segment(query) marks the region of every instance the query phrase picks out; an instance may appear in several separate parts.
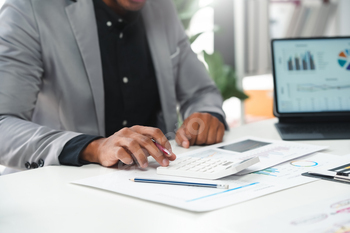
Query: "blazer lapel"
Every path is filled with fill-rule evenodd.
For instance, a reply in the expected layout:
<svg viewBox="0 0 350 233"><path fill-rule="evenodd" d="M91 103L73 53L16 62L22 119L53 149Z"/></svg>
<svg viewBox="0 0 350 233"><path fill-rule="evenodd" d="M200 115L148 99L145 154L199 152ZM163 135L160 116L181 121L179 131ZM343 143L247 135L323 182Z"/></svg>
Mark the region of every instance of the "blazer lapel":
<svg viewBox="0 0 350 233"><path fill-rule="evenodd" d="M66 13L70 22L72 29L79 47L91 88L91 91L93 96L99 131L100 135L105 136L104 107L104 89L102 67L100 53L98 34L93 4L91 0L67 0L71 2L66 8Z"/></svg>
<svg viewBox="0 0 350 233"><path fill-rule="evenodd" d="M175 88L175 84L172 72L172 66L170 58L169 48L164 28L166 28L162 20L162 9L157 9L157 5L153 4L152 0L148 0L142 11L143 18L146 30L147 37L151 52L152 56L158 84L159 94L160 94L162 110L167 130L169 133L174 131L176 129L176 125L174 125L174 122L177 122L176 101Z"/></svg>

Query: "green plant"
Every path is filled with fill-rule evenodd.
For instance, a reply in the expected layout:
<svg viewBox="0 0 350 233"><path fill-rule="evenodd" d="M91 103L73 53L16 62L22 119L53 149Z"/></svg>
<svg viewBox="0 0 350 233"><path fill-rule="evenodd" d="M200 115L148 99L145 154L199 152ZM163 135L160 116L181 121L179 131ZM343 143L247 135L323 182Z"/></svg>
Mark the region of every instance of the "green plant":
<svg viewBox="0 0 350 233"><path fill-rule="evenodd" d="M203 51L204 59L207 64L209 73L212 78L216 84L221 93L224 100L232 97L236 97L242 100L249 98L245 93L237 88L237 80L236 75L234 69L230 66L225 64L223 60L222 55L217 51L212 54L209 54ZM186 31L188 31L191 21L193 17L201 8L199 2L201 0L173 0L177 9L179 17ZM205 32L201 32L196 34L188 37L192 44L198 37Z"/></svg>

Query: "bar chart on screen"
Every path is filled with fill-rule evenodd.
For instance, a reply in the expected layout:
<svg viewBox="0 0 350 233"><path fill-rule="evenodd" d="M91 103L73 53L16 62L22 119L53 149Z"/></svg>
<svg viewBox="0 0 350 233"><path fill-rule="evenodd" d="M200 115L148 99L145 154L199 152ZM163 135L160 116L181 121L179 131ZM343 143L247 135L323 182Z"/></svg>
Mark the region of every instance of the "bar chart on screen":
<svg viewBox="0 0 350 233"><path fill-rule="evenodd" d="M289 53L287 56L287 69L290 71L309 71L316 70L316 68L314 54L309 51L301 52Z"/></svg>

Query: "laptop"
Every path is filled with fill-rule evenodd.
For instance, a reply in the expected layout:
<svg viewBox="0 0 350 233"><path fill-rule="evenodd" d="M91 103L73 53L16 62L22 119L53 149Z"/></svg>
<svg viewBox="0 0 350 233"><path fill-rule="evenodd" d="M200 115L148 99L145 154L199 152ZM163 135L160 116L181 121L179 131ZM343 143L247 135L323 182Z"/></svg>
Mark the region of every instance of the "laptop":
<svg viewBox="0 0 350 233"><path fill-rule="evenodd" d="M350 37L324 37L318 38L278 39L272 40L272 53L274 85L274 114L280 121L275 125L282 139L287 140L309 140L332 139L350 139Z"/></svg>

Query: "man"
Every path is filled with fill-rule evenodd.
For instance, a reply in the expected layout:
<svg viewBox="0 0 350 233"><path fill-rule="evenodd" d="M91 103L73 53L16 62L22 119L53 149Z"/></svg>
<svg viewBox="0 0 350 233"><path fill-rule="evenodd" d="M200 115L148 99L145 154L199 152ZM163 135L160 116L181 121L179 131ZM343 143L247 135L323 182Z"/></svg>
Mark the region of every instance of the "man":
<svg viewBox="0 0 350 233"><path fill-rule="evenodd" d="M148 167L147 156L152 155L161 166L168 166L176 157L173 153L166 155L159 150L151 139L171 151L167 137L175 137L178 144L186 148L195 144L212 144L222 141L225 128L224 114L221 108L222 100L218 91L203 66L192 51L186 35L178 19L171 0L98 0L7 0L3 6L0 17L0 163L6 166L21 169L62 164L79 166L90 163L98 163L104 166L114 166L119 160L126 164L136 162L143 168ZM177 127L177 104L185 123L173 134Z"/></svg>

